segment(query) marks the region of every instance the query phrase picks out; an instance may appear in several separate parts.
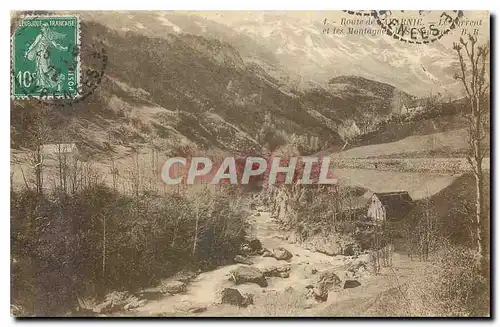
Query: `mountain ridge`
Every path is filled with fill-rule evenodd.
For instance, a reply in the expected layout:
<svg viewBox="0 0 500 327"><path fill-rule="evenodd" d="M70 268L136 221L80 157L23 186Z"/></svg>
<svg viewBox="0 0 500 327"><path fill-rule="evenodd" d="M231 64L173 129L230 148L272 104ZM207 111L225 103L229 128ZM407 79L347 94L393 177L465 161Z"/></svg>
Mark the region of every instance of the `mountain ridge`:
<svg viewBox="0 0 500 327"><path fill-rule="evenodd" d="M146 146L153 139L159 140L160 147L174 151L176 146L206 149L214 148L226 151L250 154L260 152L266 144L272 143L276 146L294 144L311 153L330 147L341 146L346 139L360 133L358 126L377 120L384 120L391 115L394 97L408 99L413 97L391 85L352 75L331 77L329 88L318 88L304 91L291 88L267 73L266 69L253 62L246 62L235 47L226 42L197 35L172 34L159 38L152 38L130 31L117 31L94 21L88 21L83 44L90 44L93 39L99 38L105 46L108 57L108 66L102 84L93 96L90 103L76 105L71 114L58 113L72 130L71 137L78 139L82 134L86 142L97 151L103 151L105 144L124 144L128 142ZM14 128L13 143L22 146L23 125L17 112L18 106L15 101L12 124ZM84 129L89 125L98 136L93 139L90 132Z"/></svg>

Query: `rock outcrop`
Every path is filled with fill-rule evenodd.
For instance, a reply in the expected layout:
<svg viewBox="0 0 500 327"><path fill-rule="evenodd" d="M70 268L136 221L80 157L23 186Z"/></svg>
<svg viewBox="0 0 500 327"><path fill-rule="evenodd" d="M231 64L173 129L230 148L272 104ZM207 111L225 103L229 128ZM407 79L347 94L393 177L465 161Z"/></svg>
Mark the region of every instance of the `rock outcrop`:
<svg viewBox="0 0 500 327"><path fill-rule="evenodd" d="M268 284L266 279L263 273L258 269L253 267L243 266L239 266L234 270L230 272L231 276L229 280L234 281L236 285L246 283L254 283L262 287L266 287Z"/></svg>
<svg viewBox="0 0 500 327"><path fill-rule="evenodd" d="M261 241L255 238L247 238L243 244L241 246L240 250L242 254L247 255L253 255L260 254L262 251L262 246Z"/></svg>
<svg viewBox="0 0 500 327"><path fill-rule="evenodd" d="M187 302L182 302L179 304L174 306L177 311L189 313L198 313L205 312L208 308L204 305L195 303Z"/></svg>
<svg viewBox="0 0 500 327"><path fill-rule="evenodd" d="M342 282L333 269L329 269L320 273L318 280L314 289L314 295L317 300L323 302L327 300L329 291L340 284Z"/></svg>
<svg viewBox="0 0 500 327"><path fill-rule="evenodd" d="M361 285L359 281L357 280L346 280L344 283L344 289L353 288L357 287Z"/></svg>
<svg viewBox="0 0 500 327"><path fill-rule="evenodd" d="M129 292L125 291L121 292L118 291L114 291L107 294L103 302L97 305L93 308L93 312L99 314L106 313L110 313L122 310L128 310L139 307L145 304L147 300L140 299L134 295Z"/></svg>
<svg viewBox="0 0 500 327"><path fill-rule="evenodd" d="M273 249L272 252L273 257L277 259L278 260L289 260L294 256L289 251L284 248L280 247L281 248Z"/></svg>
<svg viewBox="0 0 500 327"><path fill-rule="evenodd" d="M236 255L233 260L237 263L239 263L247 265L251 265L254 263L251 260L241 255Z"/></svg>
<svg viewBox="0 0 500 327"><path fill-rule="evenodd" d="M253 296L252 294L248 294L242 295L239 291L239 290L231 288L224 288L221 292L221 296L220 303L224 304L237 305L235 306L245 307L251 304L253 304Z"/></svg>
<svg viewBox="0 0 500 327"><path fill-rule="evenodd" d="M265 277L275 277L288 278L291 267L289 266L283 266L279 267L273 266L274 267L270 267L263 270L263 273Z"/></svg>
<svg viewBox="0 0 500 327"><path fill-rule="evenodd" d="M373 270L373 260L370 255L371 254L364 254L359 256L352 261L348 264L347 265L347 270L355 274L359 274L365 272L369 272Z"/></svg>
<svg viewBox="0 0 500 327"><path fill-rule="evenodd" d="M183 282L176 280L172 281L163 281L159 287L163 292L164 293L175 294L182 293L186 291L186 284Z"/></svg>

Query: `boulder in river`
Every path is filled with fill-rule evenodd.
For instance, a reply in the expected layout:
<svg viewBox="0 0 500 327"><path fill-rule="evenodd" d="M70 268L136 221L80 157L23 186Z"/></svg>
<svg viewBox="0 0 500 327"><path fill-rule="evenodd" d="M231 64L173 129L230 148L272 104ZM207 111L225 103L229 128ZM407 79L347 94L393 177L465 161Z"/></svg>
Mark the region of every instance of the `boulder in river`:
<svg viewBox="0 0 500 327"><path fill-rule="evenodd" d="M123 306L124 310L131 310L142 306L148 301L144 299L140 299L134 298L136 299L130 299L130 302Z"/></svg>
<svg viewBox="0 0 500 327"><path fill-rule="evenodd" d="M314 290L314 294L316 299L323 302L327 300L329 291L333 288L339 285L342 282L333 269L329 269L320 273L318 281Z"/></svg>
<svg viewBox="0 0 500 327"><path fill-rule="evenodd" d="M223 304L227 304L234 305L242 307L245 307L249 305L249 304L253 304L253 296L252 294L248 294L242 295L239 291L239 290L231 288L224 288L221 292L221 298L220 302Z"/></svg>
<svg viewBox="0 0 500 327"><path fill-rule="evenodd" d="M224 288L221 292L221 303L223 304L227 304L240 306L243 304L244 298L242 294L236 289L230 288Z"/></svg>
<svg viewBox="0 0 500 327"><path fill-rule="evenodd" d="M247 241L247 242L250 247L252 251L258 252L262 250L262 244L260 240L256 238L252 238Z"/></svg>
<svg viewBox="0 0 500 327"><path fill-rule="evenodd" d="M207 310L206 306L202 304L194 303L186 301L184 301L179 304L174 306L176 310L183 312L194 313L199 313L203 312Z"/></svg>
<svg viewBox="0 0 500 327"><path fill-rule="evenodd" d="M242 254L247 255L252 254L252 250L250 246L248 244L245 244L241 245L241 246L240 250Z"/></svg>
<svg viewBox="0 0 500 327"><path fill-rule="evenodd" d="M259 239L251 237L249 237L245 239L245 243L243 243L240 249L241 249L242 254L249 255L251 255L260 254L262 250L262 245Z"/></svg>
<svg viewBox="0 0 500 327"><path fill-rule="evenodd" d="M274 267L269 267L264 269L262 274L266 277L275 277L288 278L291 267L289 266L280 266L282 267L272 266Z"/></svg>
<svg viewBox="0 0 500 327"><path fill-rule="evenodd" d="M284 248L280 247L272 250L273 257L277 259L278 260L289 260L293 257L292 253L291 253L287 250Z"/></svg>
<svg viewBox="0 0 500 327"><path fill-rule="evenodd" d="M176 280L172 281L165 281L160 285L160 289L161 289L163 293L176 294L181 293L186 291L186 284L183 282Z"/></svg>
<svg viewBox="0 0 500 327"><path fill-rule="evenodd" d="M339 243L321 243L316 245L316 252L317 252L328 255L329 256L334 256L342 253L342 249Z"/></svg>
<svg viewBox="0 0 500 327"><path fill-rule="evenodd" d="M230 280L234 280L235 284L249 283L253 283L257 284L262 287L266 287L268 284L266 279L263 273L258 269L253 267L243 266L238 266L235 270L231 271L231 276Z"/></svg>
<svg viewBox="0 0 500 327"><path fill-rule="evenodd" d="M141 306L145 304L147 300L141 300L132 294L126 291L121 292L117 291L114 291L107 294L103 302L97 305L93 308L93 312L98 313L109 313L121 310L127 310Z"/></svg>
<svg viewBox="0 0 500 327"><path fill-rule="evenodd" d="M344 283L344 289L350 288L354 288L359 286L361 285L359 281L355 280L346 280Z"/></svg>
<svg viewBox="0 0 500 327"><path fill-rule="evenodd" d="M243 293L244 298L243 305L241 305L245 307L249 305L254 304L254 295L249 293L245 293L244 295Z"/></svg>
<svg viewBox="0 0 500 327"><path fill-rule="evenodd" d="M372 262L373 260L370 255L371 254L363 254L356 258L351 262L347 265L347 270L356 274L363 272L372 270L373 266Z"/></svg>
<svg viewBox="0 0 500 327"><path fill-rule="evenodd" d="M284 278L289 278L290 275L289 272L281 272L279 275L279 277Z"/></svg>
<svg viewBox="0 0 500 327"><path fill-rule="evenodd" d="M263 249L262 254L263 257L273 257L273 253L270 251L266 249Z"/></svg>
<svg viewBox="0 0 500 327"><path fill-rule="evenodd" d="M239 263L248 265L252 265L254 263L251 260L241 255L236 255L233 260L237 263Z"/></svg>

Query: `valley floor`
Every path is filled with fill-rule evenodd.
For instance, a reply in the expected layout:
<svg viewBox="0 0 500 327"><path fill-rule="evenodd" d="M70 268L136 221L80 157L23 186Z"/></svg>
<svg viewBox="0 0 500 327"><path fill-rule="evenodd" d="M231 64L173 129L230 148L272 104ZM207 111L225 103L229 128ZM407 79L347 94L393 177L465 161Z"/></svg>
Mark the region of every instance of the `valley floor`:
<svg viewBox="0 0 500 327"><path fill-rule="evenodd" d="M459 174L446 173L424 172L385 171L383 170L346 168L334 169L333 172L334 176L338 178L340 184L352 186L358 186L376 192L408 191L411 197L415 200L431 196L437 193L453 183L453 181L461 175Z"/></svg>

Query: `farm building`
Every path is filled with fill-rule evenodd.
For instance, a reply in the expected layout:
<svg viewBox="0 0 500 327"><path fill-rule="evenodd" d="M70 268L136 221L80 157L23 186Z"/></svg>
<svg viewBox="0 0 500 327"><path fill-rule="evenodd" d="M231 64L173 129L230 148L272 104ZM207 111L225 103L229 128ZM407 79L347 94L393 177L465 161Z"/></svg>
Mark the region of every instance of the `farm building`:
<svg viewBox="0 0 500 327"><path fill-rule="evenodd" d="M76 158L79 154L78 148L75 143L59 143L57 144L44 144L42 147L42 153L44 158L56 160L61 157L70 158Z"/></svg>
<svg viewBox="0 0 500 327"><path fill-rule="evenodd" d="M393 221L404 218L414 206L414 201L406 191L400 191L398 192L374 193L371 198L367 214L367 218L376 222Z"/></svg>

